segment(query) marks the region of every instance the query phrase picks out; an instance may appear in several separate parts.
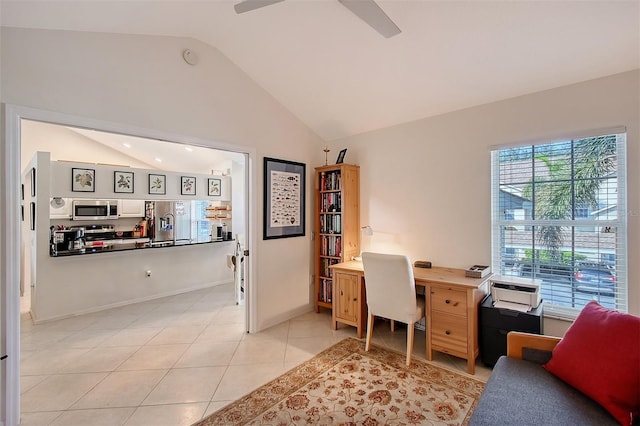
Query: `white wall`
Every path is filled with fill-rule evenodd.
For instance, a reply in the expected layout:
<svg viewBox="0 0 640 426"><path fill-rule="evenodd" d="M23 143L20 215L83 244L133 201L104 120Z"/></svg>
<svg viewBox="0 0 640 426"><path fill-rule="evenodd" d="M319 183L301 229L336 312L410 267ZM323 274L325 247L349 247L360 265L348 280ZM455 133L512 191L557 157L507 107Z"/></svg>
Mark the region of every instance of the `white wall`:
<svg viewBox="0 0 640 426"><path fill-rule="evenodd" d="M256 154L256 193L251 197L256 209L258 237L262 235L262 156L269 156L310 164L323 142L305 126L217 50L196 40L184 38L124 35L1 28L2 102L154 130L209 141L214 146L234 144L254 149ZM256 326L261 329L310 309L309 292L310 214L307 208L306 237L264 241L258 238L254 259L257 271L254 286L258 302ZM199 54L198 66L186 65L181 56L183 48L189 48ZM307 191L307 203L312 199Z"/></svg>
<svg viewBox="0 0 640 426"><path fill-rule="evenodd" d="M633 260L640 258L640 167L640 70L467 109L334 141L330 145L332 153L348 147L346 162L359 164L361 171L361 224L372 225L374 236L363 241L365 249L405 252L414 260L431 260L434 265L464 267L474 264L491 264L490 151L492 146L564 136L588 130L621 126L627 127L628 189L629 311L640 315L640 263ZM322 153L316 153L316 163L324 160Z"/></svg>
<svg viewBox="0 0 640 426"><path fill-rule="evenodd" d="M36 286L32 290L32 313L36 322L91 312L207 287L233 282L233 272L226 265L226 255L233 253L233 242L227 242L159 248L64 257L50 257L46 246L37 245L38 271ZM147 278L144 273L151 270L151 276Z"/></svg>

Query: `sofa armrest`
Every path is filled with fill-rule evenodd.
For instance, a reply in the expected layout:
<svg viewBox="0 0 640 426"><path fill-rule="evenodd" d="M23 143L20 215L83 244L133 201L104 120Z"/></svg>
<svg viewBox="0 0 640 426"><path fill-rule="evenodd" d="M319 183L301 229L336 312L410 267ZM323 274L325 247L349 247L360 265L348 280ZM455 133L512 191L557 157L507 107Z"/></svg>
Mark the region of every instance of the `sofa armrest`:
<svg viewBox="0 0 640 426"><path fill-rule="evenodd" d="M510 331L507 335L507 356L512 358L523 359L523 348L533 349L541 351L551 351L561 339L560 337L548 336L514 331Z"/></svg>

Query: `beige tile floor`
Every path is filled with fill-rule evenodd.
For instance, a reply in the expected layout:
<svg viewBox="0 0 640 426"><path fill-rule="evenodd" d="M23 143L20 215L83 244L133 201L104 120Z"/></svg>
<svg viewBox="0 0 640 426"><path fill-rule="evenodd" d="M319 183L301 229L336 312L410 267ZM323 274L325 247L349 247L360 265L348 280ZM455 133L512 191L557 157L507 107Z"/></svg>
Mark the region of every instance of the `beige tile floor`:
<svg viewBox="0 0 640 426"><path fill-rule="evenodd" d="M235 305L232 286L224 285L166 298L33 326L29 313L22 313L21 406L21 425L62 425L66 426L113 425L190 425L306 360L344 338L356 336L355 328L343 325L336 331L330 329L330 311L308 313L250 336L244 332L244 307ZM374 334L374 344L404 352L407 331L400 327L392 335L387 324L377 322ZM466 373L466 361L438 353L433 363ZM417 331L413 357L425 360L425 334ZM478 363L475 377L485 381L490 370Z"/></svg>

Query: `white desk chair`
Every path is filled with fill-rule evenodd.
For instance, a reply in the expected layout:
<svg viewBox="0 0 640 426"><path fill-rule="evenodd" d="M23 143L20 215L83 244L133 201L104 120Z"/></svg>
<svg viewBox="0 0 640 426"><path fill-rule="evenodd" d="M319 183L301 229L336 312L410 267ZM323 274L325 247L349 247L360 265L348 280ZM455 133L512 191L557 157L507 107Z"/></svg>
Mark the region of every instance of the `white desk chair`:
<svg viewBox="0 0 640 426"><path fill-rule="evenodd" d="M365 252L362 256L364 270L368 315L366 343L365 351L369 351L375 316L391 319L391 329L394 330L394 320L407 324L407 352L406 365L410 365L414 336L414 324L425 316L425 301L423 297L416 296L413 268L408 257L403 255L395 255Z"/></svg>

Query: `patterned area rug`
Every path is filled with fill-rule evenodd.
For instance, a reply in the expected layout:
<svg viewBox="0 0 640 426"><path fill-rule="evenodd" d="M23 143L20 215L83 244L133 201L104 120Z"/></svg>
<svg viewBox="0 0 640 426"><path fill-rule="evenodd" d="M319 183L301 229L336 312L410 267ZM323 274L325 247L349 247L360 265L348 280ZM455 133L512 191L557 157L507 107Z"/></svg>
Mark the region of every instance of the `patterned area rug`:
<svg viewBox="0 0 640 426"><path fill-rule="evenodd" d="M405 364L405 355L372 346L369 352L364 352L364 343L354 338L347 338L304 363L199 422L193 426L228 425L341 425L466 425L485 385L483 382L413 358L409 368Z"/></svg>

